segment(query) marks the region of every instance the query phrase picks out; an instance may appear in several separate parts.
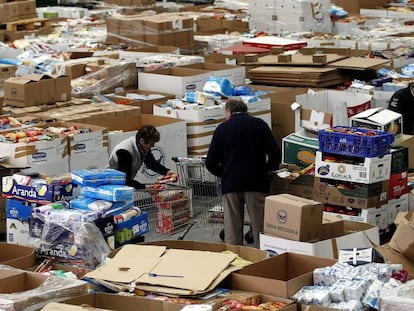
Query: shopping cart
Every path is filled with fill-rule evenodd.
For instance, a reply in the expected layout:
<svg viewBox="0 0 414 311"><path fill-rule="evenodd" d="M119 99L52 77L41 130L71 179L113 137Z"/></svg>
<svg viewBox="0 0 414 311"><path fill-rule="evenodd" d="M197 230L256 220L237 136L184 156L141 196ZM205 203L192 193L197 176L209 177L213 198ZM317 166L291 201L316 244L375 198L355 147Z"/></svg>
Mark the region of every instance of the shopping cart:
<svg viewBox="0 0 414 311"><path fill-rule="evenodd" d="M181 232L185 230L190 225L193 217L192 198L192 192L191 188L172 184L163 184L162 187L152 187L148 189L136 189L134 195L135 205L148 214L149 231L145 236L145 241L150 241L168 239L183 239L176 236Z"/></svg>
<svg viewBox="0 0 414 311"><path fill-rule="evenodd" d="M221 179L215 176L208 171L205 165L205 158L197 158L173 157L172 160L176 163L177 171L179 175L179 184L192 189L192 193L194 217L193 218L195 222L213 225L215 227L220 227L219 237L224 242L224 215L221 190ZM245 239L247 243L253 243L253 237L251 229L245 234ZM244 224L250 226L249 221Z"/></svg>
<svg viewBox="0 0 414 311"><path fill-rule="evenodd" d="M194 220L201 223L207 223L221 225L224 223L224 215L222 203L221 188L221 184L220 179L209 172L206 168L204 158L195 158L175 157L171 159L176 163L177 171L179 178L178 182L182 186L187 187L192 189L193 208L194 214Z"/></svg>

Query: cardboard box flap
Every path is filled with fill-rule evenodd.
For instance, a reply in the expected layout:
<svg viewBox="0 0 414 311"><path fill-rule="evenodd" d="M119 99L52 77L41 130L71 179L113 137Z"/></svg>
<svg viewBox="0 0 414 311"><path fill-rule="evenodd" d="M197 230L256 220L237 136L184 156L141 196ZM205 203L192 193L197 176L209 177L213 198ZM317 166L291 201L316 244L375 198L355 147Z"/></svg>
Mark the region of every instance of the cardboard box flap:
<svg viewBox="0 0 414 311"><path fill-rule="evenodd" d="M23 75L22 78L31 80L32 81L38 81L48 79L52 79L54 78L50 76L45 74L25 74L27 75Z"/></svg>
<svg viewBox="0 0 414 311"><path fill-rule="evenodd" d="M328 128L332 126L332 122L333 114L331 113L321 111L306 109L300 109L301 117L300 119L301 125L304 129L317 132L318 130Z"/></svg>
<svg viewBox="0 0 414 311"><path fill-rule="evenodd" d="M322 204L321 202L316 201L293 195L289 194L279 194L281 195L270 196L270 198L273 197L277 197L277 200L283 201L293 205L303 206L304 205L312 205L310 206Z"/></svg>
<svg viewBox="0 0 414 311"><path fill-rule="evenodd" d="M379 111L384 108L379 107L381 108L371 108L366 110L359 113L354 116L356 118L367 118L371 116Z"/></svg>

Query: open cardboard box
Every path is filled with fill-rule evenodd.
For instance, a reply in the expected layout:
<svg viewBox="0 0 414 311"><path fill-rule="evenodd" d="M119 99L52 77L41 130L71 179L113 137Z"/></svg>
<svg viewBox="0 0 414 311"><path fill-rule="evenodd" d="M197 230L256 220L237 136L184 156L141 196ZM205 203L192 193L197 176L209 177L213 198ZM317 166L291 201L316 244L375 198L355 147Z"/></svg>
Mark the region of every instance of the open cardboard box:
<svg viewBox="0 0 414 311"><path fill-rule="evenodd" d="M304 286L313 284L313 270L316 268L330 266L336 263L337 260L305 255L296 254L288 252L247 266L240 270L232 273L231 278L231 285L233 289L243 290L281 297L285 298L289 298Z"/></svg>
<svg viewBox="0 0 414 311"><path fill-rule="evenodd" d="M87 292L87 283L82 281L66 279L54 276L49 276L44 274L32 272L11 268L0 268L0 310L30 310L40 307L46 303L51 299L55 299L71 297L86 294Z"/></svg>
<svg viewBox="0 0 414 311"><path fill-rule="evenodd" d="M379 234L379 229L377 226L365 223L350 221L338 221L338 218L333 217L333 222L329 224L334 227L333 228L332 238L318 240L318 241L307 242L295 241L265 234L260 234L260 249L265 250L269 253L278 255L282 253L289 252L307 255L316 256L327 258L338 258L338 252L340 249L344 249L368 247L372 247L372 245L379 245L380 241ZM342 231L342 234L334 234L341 231Z"/></svg>
<svg viewBox="0 0 414 311"><path fill-rule="evenodd" d="M397 217L398 221L397 228L389 243L390 247L406 257L413 262L414 260L414 209L409 212L404 214L399 213Z"/></svg>
<svg viewBox="0 0 414 311"><path fill-rule="evenodd" d="M70 311L85 310L86 307L89 310L95 310L94 307L98 310L133 311L137 310L160 311L177 311L182 309L186 304L182 302L174 302L174 298L171 301L134 296L128 296L103 293L94 293L63 300L58 307L55 303L46 306L41 311ZM284 307L277 310L282 311L296 311L297 305L290 300L267 295L257 294L250 293L256 297L259 297L261 302L280 301L288 304ZM208 304L212 306L213 310L217 309L226 298L220 298L201 301L200 304Z"/></svg>
<svg viewBox="0 0 414 311"><path fill-rule="evenodd" d="M36 260L36 250L30 247L0 242L0 264L7 265L17 268L21 269L25 269L30 267L34 265Z"/></svg>

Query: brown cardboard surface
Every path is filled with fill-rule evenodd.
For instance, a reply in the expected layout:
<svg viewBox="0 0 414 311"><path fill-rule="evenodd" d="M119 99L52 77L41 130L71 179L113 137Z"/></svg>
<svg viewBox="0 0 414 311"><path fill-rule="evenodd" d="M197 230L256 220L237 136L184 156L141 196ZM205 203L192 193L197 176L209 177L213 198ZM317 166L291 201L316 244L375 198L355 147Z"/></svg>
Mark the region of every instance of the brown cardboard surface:
<svg viewBox="0 0 414 311"><path fill-rule="evenodd" d="M263 65L296 65L300 66L305 65L320 66L324 65L328 63L335 62L346 58L346 55L332 54L322 54L327 56L326 62L315 63L313 60L313 55L293 54L291 61L287 62L278 62L278 55L269 55L263 56L258 58L258 64Z"/></svg>
<svg viewBox="0 0 414 311"><path fill-rule="evenodd" d="M313 270L316 268L330 266L337 262L336 260L298 254L290 253L284 253L257 263L252 264L232 274L231 279L232 288L236 289L249 291L276 296L284 298L289 298L304 286L313 284Z"/></svg>
<svg viewBox="0 0 414 311"><path fill-rule="evenodd" d="M8 105L20 107L25 107L35 105L40 105L41 101L40 95L40 91L36 82L29 79L25 79L21 77L12 77L4 80L4 103Z"/></svg>
<svg viewBox="0 0 414 311"><path fill-rule="evenodd" d="M409 279L414 279L414 262L398 252L398 251L394 250L389 244L385 244L380 246L376 246L375 249L383 256L384 260L385 263L394 264L402 264L404 269L407 270L407 271L409 275Z"/></svg>
<svg viewBox="0 0 414 311"><path fill-rule="evenodd" d="M166 248L161 246L124 245L111 261L104 265L87 274L86 277L101 279L114 282L130 283L138 278L145 273L149 273L159 261ZM139 263L137 262L137 258L139 258Z"/></svg>
<svg viewBox="0 0 414 311"><path fill-rule="evenodd" d="M267 196L265 200L265 208L264 233L269 234L288 239L299 241L308 241L318 239L322 223L323 205L319 202L311 200L288 194L275 195Z"/></svg>
<svg viewBox="0 0 414 311"><path fill-rule="evenodd" d="M34 265L36 260L36 250L30 247L0 242L0 264L8 265L16 268L25 269L30 267Z"/></svg>
<svg viewBox="0 0 414 311"><path fill-rule="evenodd" d="M68 304L53 302L51 302L41 309L41 311L80 311L85 310L85 306L84 305L80 306L68 305ZM89 306L88 305L87 310L88 310L94 311L92 310L111 311L108 309L96 308Z"/></svg>
<svg viewBox="0 0 414 311"><path fill-rule="evenodd" d="M390 247L399 252L410 260L414 262L414 228L413 224L408 224L400 223L397 228L389 243Z"/></svg>
<svg viewBox="0 0 414 311"><path fill-rule="evenodd" d="M125 245L115 256L111 261L99 268L87 274L86 277L101 279L114 282L129 283L133 281L155 285L159 285L192 290L205 290L224 269L235 259L237 255L202 251L178 250L170 249L166 251L166 247L162 246L148 245ZM152 277L148 273L153 273L156 275ZM137 263L137 258L141 259ZM198 271L203 271L202 275Z"/></svg>
<svg viewBox="0 0 414 311"><path fill-rule="evenodd" d="M382 66L390 62L390 60L379 59L369 58L354 57L351 57L338 61L330 63L326 66L331 67L346 69L349 69L364 70L377 67Z"/></svg>
<svg viewBox="0 0 414 311"><path fill-rule="evenodd" d="M151 272L161 277L150 277L147 273L137 278L137 282L180 288L195 290L205 290L217 276L236 258L236 254L226 254L222 253L199 251L179 250L169 249L162 258L162 260ZM175 276L180 277L162 277L162 275Z"/></svg>

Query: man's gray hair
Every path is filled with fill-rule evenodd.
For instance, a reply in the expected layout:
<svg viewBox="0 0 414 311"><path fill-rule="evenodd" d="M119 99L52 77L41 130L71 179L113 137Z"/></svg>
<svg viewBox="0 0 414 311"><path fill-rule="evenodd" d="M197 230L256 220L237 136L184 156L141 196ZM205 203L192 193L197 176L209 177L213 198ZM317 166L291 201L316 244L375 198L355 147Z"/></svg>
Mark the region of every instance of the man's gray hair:
<svg viewBox="0 0 414 311"><path fill-rule="evenodd" d="M240 97L235 96L233 97L229 97L225 105L225 109L230 111L231 114L241 112L243 113L248 111L247 105L244 102Z"/></svg>

